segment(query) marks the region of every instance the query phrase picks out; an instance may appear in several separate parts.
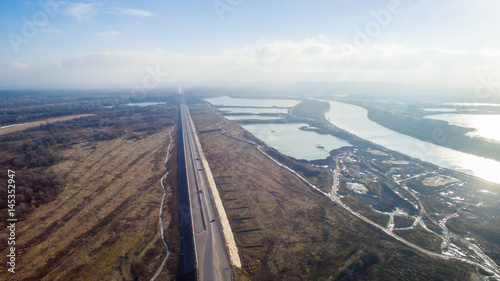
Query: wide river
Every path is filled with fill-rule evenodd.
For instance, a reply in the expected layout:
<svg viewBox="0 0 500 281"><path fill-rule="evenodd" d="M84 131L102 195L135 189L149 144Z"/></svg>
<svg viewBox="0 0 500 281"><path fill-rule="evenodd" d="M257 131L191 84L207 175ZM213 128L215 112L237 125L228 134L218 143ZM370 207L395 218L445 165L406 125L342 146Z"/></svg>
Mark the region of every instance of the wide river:
<svg viewBox="0 0 500 281"><path fill-rule="evenodd" d="M427 142L396 132L380 125L368 119L367 114L367 110L361 107L345 103L330 101L330 110L326 114L327 119L333 124L360 137L401 153L435 164L439 166L469 173L492 182L500 183L500 162L450 149Z"/></svg>
<svg viewBox="0 0 500 281"><path fill-rule="evenodd" d="M327 119L333 124L360 137L395 151L435 164L439 166L469 173L492 182L500 183L500 162L457 151L420 140L394 131L384 127L368 119L367 110L361 107L341 102L328 101L331 109L325 114ZM313 146L313 143L324 145L326 149L334 149L349 144L332 136L322 136L313 132L297 130L302 124L279 125L275 124L256 124L254 125L245 125L244 127L269 145L283 153L297 158L308 159L315 159L327 157L327 153ZM237 106L284 106L289 107L299 103L294 100L248 100L223 97L222 98L208 99L208 101L216 105Z"/></svg>

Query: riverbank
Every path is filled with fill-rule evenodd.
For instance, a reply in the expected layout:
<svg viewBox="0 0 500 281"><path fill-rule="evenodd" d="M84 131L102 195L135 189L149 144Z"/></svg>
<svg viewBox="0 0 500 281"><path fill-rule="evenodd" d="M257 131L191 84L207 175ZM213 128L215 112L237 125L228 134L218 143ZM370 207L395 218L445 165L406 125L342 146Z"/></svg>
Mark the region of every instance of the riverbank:
<svg viewBox="0 0 500 281"><path fill-rule="evenodd" d="M495 264L500 263L499 254L499 242L493 233L498 233L498 220L494 214L500 210L496 203L500 192L500 185L483 180L483 179L432 164L389 149L358 137L320 120L316 120L315 127L303 128L323 134L328 133L338 136L340 134L355 146L332 150L328 165L336 168L336 180L337 186L331 194L338 192L344 204L385 228L417 246L435 253L458 257L463 256L476 263L481 264L495 271Z"/></svg>
<svg viewBox="0 0 500 281"><path fill-rule="evenodd" d="M330 103L331 108L327 115L330 122L341 128L346 130L359 137L376 144L423 161L431 163L438 166L470 174L495 183L500 183L500 174L496 171L500 170L500 162L451 149L428 142L391 130L372 121L367 116L367 110L358 106L346 103L331 101L324 101Z"/></svg>
<svg viewBox="0 0 500 281"><path fill-rule="evenodd" d="M471 137L466 135L474 130L472 129L451 125L446 121L424 118L411 113L403 108L402 111L398 112L386 107L380 106L375 107L362 102L357 101L351 103L365 108L368 112L368 118L378 124L390 129L406 135L452 149L463 152L495 160L500 162L500 143L491 141L477 137Z"/></svg>

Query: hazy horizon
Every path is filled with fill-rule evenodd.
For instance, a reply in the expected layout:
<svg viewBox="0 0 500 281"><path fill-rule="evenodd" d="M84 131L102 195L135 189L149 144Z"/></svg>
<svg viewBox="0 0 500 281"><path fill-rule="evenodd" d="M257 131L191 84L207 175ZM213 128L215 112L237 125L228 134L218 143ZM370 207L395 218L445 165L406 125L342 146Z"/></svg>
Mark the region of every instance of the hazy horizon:
<svg viewBox="0 0 500 281"><path fill-rule="evenodd" d="M147 90L163 87L194 87L201 86L222 87L307 84L332 85L347 83L374 83L407 85L408 90L415 86L430 89L463 89L463 92L472 91L485 81L494 85L500 71L500 39L493 34L500 21L496 14L500 5L498 1L486 0L473 3L466 1L441 1L435 4L428 1L320 1L313 5L304 1L289 2L285 1L193 1L186 3L151 1L139 3L132 1L50 1L8 1L0 12L3 39L0 43L0 89L93 89L130 88L145 85Z"/></svg>

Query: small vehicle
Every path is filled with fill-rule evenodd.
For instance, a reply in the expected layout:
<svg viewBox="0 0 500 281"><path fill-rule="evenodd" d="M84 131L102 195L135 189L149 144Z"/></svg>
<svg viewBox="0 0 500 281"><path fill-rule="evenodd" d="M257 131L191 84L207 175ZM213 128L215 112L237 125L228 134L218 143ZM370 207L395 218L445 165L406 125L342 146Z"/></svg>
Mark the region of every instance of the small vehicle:
<svg viewBox="0 0 500 281"><path fill-rule="evenodd" d="M199 193L203 193L204 192L200 189L199 188Z"/></svg>

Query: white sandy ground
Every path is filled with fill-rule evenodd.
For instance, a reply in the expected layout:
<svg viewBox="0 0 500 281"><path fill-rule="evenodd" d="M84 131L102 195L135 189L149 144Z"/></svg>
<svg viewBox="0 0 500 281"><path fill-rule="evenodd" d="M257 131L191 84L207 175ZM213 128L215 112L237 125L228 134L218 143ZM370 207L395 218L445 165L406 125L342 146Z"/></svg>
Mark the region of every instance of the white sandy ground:
<svg viewBox="0 0 500 281"><path fill-rule="evenodd" d="M365 194L368 193L368 189L366 188L364 184L353 182L349 182L347 183L346 183L348 188L354 192L361 194Z"/></svg>
<svg viewBox="0 0 500 281"><path fill-rule="evenodd" d="M204 170L205 170L212 197L213 198L222 229L222 233L225 241L229 256L230 264L238 268L242 268L241 262L236 244L233 233L231 228L221 199L219 194L212 174L208 163L203 152L201 144L197 135L195 133L195 141L197 146L199 147L200 159L202 162ZM191 125L195 128L194 124ZM190 121L192 122L192 118Z"/></svg>
<svg viewBox="0 0 500 281"><path fill-rule="evenodd" d="M427 186L432 186L434 187L446 185L446 184L459 182L459 180L450 176L442 175L437 175L432 177L428 177L423 180L422 183Z"/></svg>
<svg viewBox="0 0 500 281"><path fill-rule="evenodd" d="M366 151L372 154L372 155L383 156L387 156L389 155L384 152L378 150L374 150L370 149Z"/></svg>
<svg viewBox="0 0 500 281"><path fill-rule="evenodd" d="M411 163L410 162L401 160L387 160L382 162L384 164L403 165L407 165Z"/></svg>

